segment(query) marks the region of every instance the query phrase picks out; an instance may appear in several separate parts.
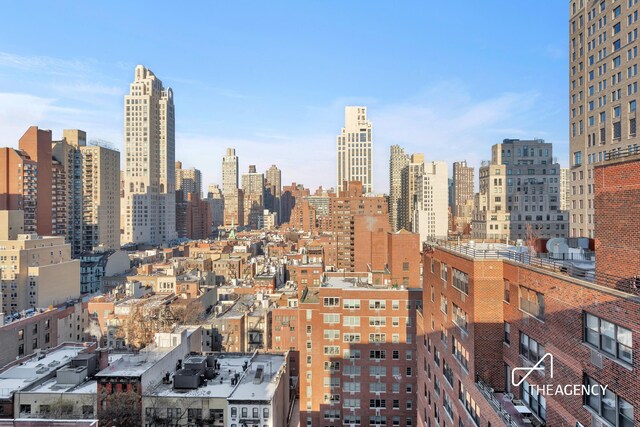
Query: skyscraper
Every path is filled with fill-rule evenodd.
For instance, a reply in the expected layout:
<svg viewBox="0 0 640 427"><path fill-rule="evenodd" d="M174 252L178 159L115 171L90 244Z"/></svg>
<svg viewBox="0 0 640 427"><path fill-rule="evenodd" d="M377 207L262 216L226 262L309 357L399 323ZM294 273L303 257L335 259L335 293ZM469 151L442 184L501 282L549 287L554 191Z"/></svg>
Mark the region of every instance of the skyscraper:
<svg viewBox="0 0 640 427"><path fill-rule="evenodd" d="M358 181L362 182L364 193L373 193L372 180L373 147L372 142L372 124L367 119L366 107L360 106L347 106L345 109L345 126L337 137L337 184L338 192L344 190L343 186L344 182Z"/></svg>
<svg viewBox="0 0 640 427"><path fill-rule="evenodd" d="M419 181L424 173L424 154L420 153L416 153L411 155L408 167L403 170L402 185L402 189L403 195L402 199L404 203L403 214L401 220L401 228L404 228L408 230L415 230L414 221L415 218L414 213L418 199L418 187Z"/></svg>
<svg viewBox="0 0 640 427"><path fill-rule="evenodd" d="M82 220L83 235L82 240L82 251L92 251L97 246L101 246L107 249L120 249L120 243L119 235L120 231L120 153L110 148L98 145L81 146L83 178L82 183L83 211Z"/></svg>
<svg viewBox="0 0 640 427"><path fill-rule="evenodd" d="M227 147L225 156L223 157L222 166L222 192L224 195L233 193L238 187L239 170L238 167L238 157L236 156L235 149Z"/></svg>
<svg viewBox="0 0 640 427"><path fill-rule="evenodd" d="M390 181L389 204L390 223L393 231L397 231L404 226L403 218L405 205L403 197L402 184L403 173L409 165L410 160L409 156L405 153L403 148L397 145L393 145L390 149L390 154L389 177Z"/></svg>
<svg viewBox="0 0 640 427"><path fill-rule="evenodd" d="M133 242L161 245L177 237L175 219L175 121L172 88L165 89L161 81L148 69L139 64L135 70L134 80L130 87L130 93L125 96L124 132L125 146L125 199L123 205L125 223L122 243Z"/></svg>
<svg viewBox="0 0 640 427"><path fill-rule="evenodd" d="M473 213L474 193L474 168L467 165L467 161L453 162L453 199L452 214L454 218L454 222L458 231L463 232L471 222Z"/></svg>
<svg viewBox="0 0 640 427"><path fill-rule="evenodd" d="M594 191L593 166L605 160L607 154L615 154L627 149L638 150L636 109L638 94L639 41L638 37L640 5L636 0L625 2L594 2L574 1L570 3L569 37L570 123L570 162L571 196L569 200L571 237L594 237Z"/></svg>
<svg viewBox="0 0 640 427"><path fill-rule="evenodd" d="M182 162L178 161L176 163L176 190L182 190L183 197L186 201L188 193L197 193L198 197L201 197L202 190L201 171L194 167L187 169L182 169Z"/></svg>
<svg viewBox="0 0 640 427"><path fill-rule="evenodd" d="M412 212L413 220L412 222L413 228L412 232L419 233L421 242L425 241L427 237L446 238L448 230L448 170L446 162L442 161L435 161L423 165L423 173L416 180L417 189L415 193L415 201Z"/></svg>
<svg viewBox="0 0 640 427"><path fill-rule="evenodd" d="M264 174L260 173L257 173L255 165L250 165L248 173L242 175L242 188L244 195L244 224L249 226L254 229L258 229L259 217L263 215L264 205L264 192L265 188L264 183Z"/></svg>
<svg viewBox="0 0 640 427"><path fill-rule="evenodd" d="M567 237L567 214L560 209L560 165L553 162L552 144L539 140L528 140L506 139L502 143L492 146L492 162L484 162L480 169L480 191L478 195L473 217L473 237L479 239L521 239Z"/></svg>
<svg viewBox="0 0 640 427"><path fill-rule="evenodd" d="M281 197L282 193L281 176L281 170L276 167L276 165L272 165L265 173L265 208L274 213L277 213L278 222L280 222L281 208Z"/></svg>

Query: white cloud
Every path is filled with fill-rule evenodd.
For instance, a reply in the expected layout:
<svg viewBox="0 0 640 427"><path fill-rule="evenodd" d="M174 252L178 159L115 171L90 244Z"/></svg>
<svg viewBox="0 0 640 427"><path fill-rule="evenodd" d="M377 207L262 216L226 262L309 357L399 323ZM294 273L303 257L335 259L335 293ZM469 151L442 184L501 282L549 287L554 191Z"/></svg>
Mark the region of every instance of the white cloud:
<svg viewBox="0 0 640 427"><path fill-rule="evenodd" d="M65 75L69 76L81 74L86 72L94 61L90 60L69 60L45 56L31 55L21 55L5 52L0 52L0 67L6 67L13 68L25 71L36 71L50 74Z"/></svg>

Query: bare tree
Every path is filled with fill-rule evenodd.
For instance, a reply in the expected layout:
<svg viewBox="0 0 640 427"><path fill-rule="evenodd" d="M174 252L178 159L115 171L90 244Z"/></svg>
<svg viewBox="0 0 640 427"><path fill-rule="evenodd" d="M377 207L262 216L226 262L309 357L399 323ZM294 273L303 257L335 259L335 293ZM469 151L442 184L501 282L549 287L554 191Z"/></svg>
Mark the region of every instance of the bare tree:
<svg viewBox="0 0 640 427"><path fill-rule="evenodd" d="M532 255L536 253L536 242L540 237L540 233L537 228L537 226L534 230L534 226L530 223L525 224L525 244L528 249L530 254Z"/></svg>
<svg viewBox="0 0 640 427"><path fill-rule="evenodd" d="M138 427L141 423L141 406L140 397L135 393L131 391L125 392L118 392L111 394L106 397L106 405L99 409L99 422L100 426L111 427Z"/></svg>

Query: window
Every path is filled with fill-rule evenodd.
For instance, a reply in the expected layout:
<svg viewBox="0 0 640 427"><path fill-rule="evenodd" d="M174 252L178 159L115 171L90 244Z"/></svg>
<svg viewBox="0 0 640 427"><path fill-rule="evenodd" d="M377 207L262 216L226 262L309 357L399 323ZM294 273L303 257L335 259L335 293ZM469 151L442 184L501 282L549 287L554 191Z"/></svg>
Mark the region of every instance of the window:
<svg viewBox="0 0 640 427"><path fill-rule="evenodd" d="M381 360L386 359L386 350L370 350L369 358L372 359Z"/></svg>
<svg viewBox="0 0 640 427"><path fill-rule="evenodd" d="M354 343L358 343L361 341L361 337L360 333L347 333L343 334L343 342Z"/></svg>
<svg viewBox="0 0 640 427"><path fill-rule="evenodd" d="M343 308L348 309L360 309L360 300L354 299L346 299L344 300L343 301Z"/></svg>
<svg viewBox="0 0 640 427"><path fill-rule="evenodd" d="M469 294L469 289L468 274L465 273L457 269L453 268L453 287L461 291L466 294Z"/></svg>
<svg viewBox="0 0 640 427"><path fill-rule="evenodd" d="M339 314L331 313L325 313L323 316L324 323L327 324L336 324L340 322L340 316Z"/></svg>
<svg viewBox="0 0 640 427"><path fill-rule="evenodd" d="M340 330L325 329L323 332L323 336L325 340L336 340L340 338ZM311 347L311 341L307 341L307 348L310 349Z"/></svg>
<svg viewBox="0 0 640 427"><path fill-rule="evenodd" d="M369 336L369 342L372 343L385 343L386 341L386 334L384 333L370 333Z"/></svg>
<svg viewBox="0 0 640 427"><path fill-rule="evenodd" d="M632 364L632 334L630 330L588 313L584 314L584 338L585 342L601 350L610 356L627 363Z"/></svg>
<svg viewBox="0 0 640 427"><path fill-rule="evenodd" d="M467 314L464 310L459 307L454 303L452 303L453 308L452 315L452 321L466 332L468 325L467 318Z"/></svg>
<svg viewBox="0 0 640 427"><path fill-rule="evenodd" d="M343 325L346 326L359 327L360 325L360 317L358 316L344 316L343 321Z"/></svg>
<svg viewBox="0 0 640 427"><path fill-rule="evenodd" d="M629 402L614 393L608 388L603 392L600 384L586 375L583 383L594 393L585 394L585 399L584 404L613 425L621 427L629 427L633 426L633 416L634 408Z"/></svg>
<svg viewBox="0 0 640 427"><path fill-rule="evenodd" d="M525 379L521 386L521 394L525 403L531 410L535 414L542 420L546 420L546 400L544 396L539 394L536 386L531 386Z"/></svg>
<svg viewBox="0 0 640 427"><path fill-rule="evenodd" d="M324 307L338 307L340 304L340 298L332 297L327 297L323 298Z"/></svg>
<svg viewBox="0 0 640 427"><path fill-rule="evenodd" d="M465 386L458 380L458 388L459 392L458 396L460 401L464 406L470 416L474 421L476 425L480 425L480 411L478 406L474 400L466 390Z"/></svg>
<svg viewBox="0 0 640 427"><path fill-rule="evenodd" d="M456 336L452 336L452 353L455 359L468 371L468 364L469 356L468 352L461 342L454 337Z"/></svg>
<svg viewBox="0 0 640 427"><path fill-rule="evenodd" d="M508 303L510 302L510 282L508 281L504 281L504 301Z"/></svg>
<svg viewBox="0 0 640 427"><path fill-rule="evenodd" d="M545 353L545 348L535 340L531 338L527 335L521 332L520 335L520 346L519 351L520 355L534 364L540 361ZM544 369L545 365L544 361L538 366Z"/></svg>
<svg viewBox="0 0 640 427"><path fill-rule="evenodd" d="M510 344L510 333L511 335L510 327L510 323L506 322L504 322L504 343L509 344Z"/></svg>
<svg viewBox="0 0 640 427"><path fill-rule="evenodd" d="M340 347L338 346L324 346L323 349L323 354L326 355L339 355L340 353Z"/></svg>
<svg viewBox="0 0 640 427"><path fill-rule="evenodd" d="M544 295L533 290L520 286L520 309L525 312L526 312L540 320L544 320Z"/></svg>
<svg viewBox="0 0 640 427"><path fill-rule="evenodd" d="M582 163L581 151L578 151L574 152L574 166L581 165Z"/></svg>
<svg viewBox="0 0 640 427"><path fill-rule="evenodd" d="M386 301L384 300L370 300L369 303L369 308L372 309L386 309Z"/></svg>
<svg viewBox="0 0 640 427"><path fill-rule="evenodd" d="M442 293L441 295L440 308L442 312L446 314L448 305L447 299Z"/></svg>
<svg viewBox="0 0 640 427"><path fill-rule="evenodd" d="M453 387L453 372L446 360L443 360L443 374L448 383Z"/></svg>

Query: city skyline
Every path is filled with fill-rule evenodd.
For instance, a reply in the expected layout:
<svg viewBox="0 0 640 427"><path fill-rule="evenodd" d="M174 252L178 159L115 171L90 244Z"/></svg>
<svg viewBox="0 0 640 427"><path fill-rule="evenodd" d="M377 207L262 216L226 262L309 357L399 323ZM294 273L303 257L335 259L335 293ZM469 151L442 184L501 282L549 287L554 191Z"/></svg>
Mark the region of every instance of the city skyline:
<svg viewBox="0 0 640 427"><path fill-rule="evenodd" d="M566 5L550 1L545 9L537 5L502 5L496 15L490 5L453 6L445 8L416 4L394 11L381 4L369 5L364 14L372 26L354 31L343 16L349 9L363 9L359 4L345 5L330 4L321 10L292 8L279 4L270 6L271 22L289 28L279 21L307 19L311 27L323 26L323 40L311 30L303 30L295 44L288 28L272 33L264 40L259 39L267 29L260 19L261 6L245 18L255 28L242 37L223 20L213 33L196 42L192 31L166 36L151 27L155 22L142 20L140 26L151 31L135 49L124 43L131 30L105 38L105 23L87 31L82 44L59 31L47 31L51 36L34 44L33 37L15 26L27 18L21 11L10 11L4 39L8 40L0 54L0 103L2 138L14 147L24 128L32 124L51 129L80 128L93 137L109 141L123 154L121 105L133 70L138 63L155 71L176 94L176 156L186 166L203 170L203 184L222 183L219 161L228 146L236 148L242 170L252 163L262 172L275 162L282 170L282 183L303 182L309 187L335 187L335 131L341 129L345 105L365 105L375 126L374 191L388 193L388 154L390 145L399 144L411 152L425 152L425 160L468 161L471 167L488 158L489 147L505 138L542 138L553 143L562 166L568 164L568 140L566 82ZM327 64L346 59L356 46L371 53L367 69L354 78ZM68 12L70 19L80 19L93 13L106 13L112 25L129 25L118 6L107 12L95 5ZM547 24L553 30L527 34L517 30L520 15ZM45 30L55 22L56 11L31 18ZM314 55L304 54L307 64L291 53L300 51L301 43L313 47ZM458 28L483 32L483 40L469 40ZM441 34L450 38L446 47L429 42ZM196 49L214 52L215 59L199 59ZM234 53L245 51L253 54L251 63ZM302 140L314 150L293 150ZM170 46L171 54L166 56L155 44ZM176 11L176 21L193 12ZM213 10L234 16L239 10ZM427 29L421 23L435 16ZM84 45L102 45L100 51ZM444 147L456 148L444 156Z"/></svg>

